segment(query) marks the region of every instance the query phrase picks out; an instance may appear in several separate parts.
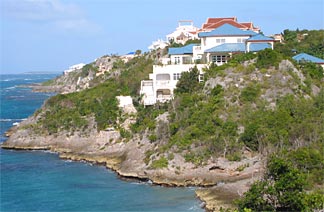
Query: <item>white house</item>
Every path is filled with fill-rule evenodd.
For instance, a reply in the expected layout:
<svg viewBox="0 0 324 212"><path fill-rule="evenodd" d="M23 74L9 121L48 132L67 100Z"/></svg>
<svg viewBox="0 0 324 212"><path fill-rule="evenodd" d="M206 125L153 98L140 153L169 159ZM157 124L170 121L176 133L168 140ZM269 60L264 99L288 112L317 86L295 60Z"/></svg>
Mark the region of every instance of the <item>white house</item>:
<svg viewBox="0 0 324 212"><path fill-rule="evenodd" d="M174 90L178 81L180 78L182 73L189 71L196 66L200 72L201 76L203 73L203 68L208 66L205 64L174 64L170 65L153 65L153 72L149 76L149 80L145 80L141 81L141 86L140 95L143 95L142 99L142 103L146 106L147 105L153 105L159 102L165 102L170 100L173 98Z"/></svg>
<svg viewBox="0 0 324 212"><path fill-rule="evenodd" d="M83 63L79 63L81 64L76 64L69 67L69 69L65 70L64 71L64 75L65 75L73 71L78 70L83 68L83 66L87 65Z"/></svg>
<svg viewBox="0 0 324 212"><path fill-rule="evenodd" d="M170 42L172 41L179 44L186 44L184 43L188 40L198 39L198 33L199 29L193 25L193 21L189 20L181 20L183 21L179 21L178 26L175 31L171 33L166 36L168 41Z"/></svg>
<svg viewBox="0 0 324 212"><path fill-rule="evenodd" d="M177 48L169 48L168 54L170 59L168 65L153 65L153 73L149 75L149 80L145 80L141 82L141 89L140 94L143 95L142 101L144 105L153 105L157 102L164 102L173 98L173 92L182 73L189 71L196 65L202 77L203 75L203 69L212 63L219 65L226 63L230 57L234 54L259 51L268 48L273 49L274 38L270 38L251 30L243 30L230 24L225 23L211 31L205 32L200 32L198 35L201 41L201 44L191 44ZM200 76L199 80L203 80Z"/></svg>
<svg viewBox="0 0 324 212"><path fill-rule="evenodd" d="M158 39L157 41L153 41L152 44L147 48L151 51L159 49L163 49L169 45L169 43L165 41L161 40L163 39Z"/></svg>
<svg viewBox="0 0 324 212"><path fill-rule="evenodd" d="M121 56L121 58L123 61L125 63L132 59L136 56L136 52L130 52L126 54Z"/></svg>
<svg viewBox="0 0 324 212"><path fill-rule="evenodd" d="M257 33L253 31L249 30L243 30L229 24L223 24L223 25L209 32L202 32L198 35L201 39L201 46L193 49L193 55L195 60L198 56L203 59L208 63L212 62L218 65L221 65L227 62L227 61L233 54L249 52L251 51L254 52L269 48L273 49L274 39Z"/></svg>

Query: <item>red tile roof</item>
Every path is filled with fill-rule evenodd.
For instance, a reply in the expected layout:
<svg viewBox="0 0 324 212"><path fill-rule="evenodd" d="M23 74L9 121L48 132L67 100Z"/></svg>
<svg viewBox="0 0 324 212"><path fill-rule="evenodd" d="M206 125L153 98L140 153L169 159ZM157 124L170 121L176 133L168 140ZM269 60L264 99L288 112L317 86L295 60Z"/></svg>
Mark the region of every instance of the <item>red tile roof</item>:
<svg viewBox="0 0 324 212"><path fill-rule="evenodd" d="M222 20L216 23L206 24L203 25L203 28L206 29L215 29L225 24L226 24L226 23L241 29L247 29L249 28L245 26L232 20L228 20L224 19L225 20Z"/></svg>
<svg viewBox="0 0 324 212"><path fill-rule="evenodd" d="M259 31L260 29L256 27L254 27L252 22L248 22L238 23L236 17L226 17L224 18L207 18L206 23L203 24L201 29L198 31L209 31L217 28L221 26L226 23L236 27L244 30L248 30Z"/></svg>
<svg viewBox="0 0 324 212"><path fill-rule="evenodd" d="M230 20L237 21L237 18L235 17L227 17L223 18L208 18L206 22L207 23L216 23L223 20Z"/></svg>
<svg viewBox="0 0 324 212"><path fill-rule="evenodd" d="M243 22L245 23L240 23L240 24L245 26L249 28L247 29L256 30L261 30L259 28L254 26L252 22Z"/></svg>

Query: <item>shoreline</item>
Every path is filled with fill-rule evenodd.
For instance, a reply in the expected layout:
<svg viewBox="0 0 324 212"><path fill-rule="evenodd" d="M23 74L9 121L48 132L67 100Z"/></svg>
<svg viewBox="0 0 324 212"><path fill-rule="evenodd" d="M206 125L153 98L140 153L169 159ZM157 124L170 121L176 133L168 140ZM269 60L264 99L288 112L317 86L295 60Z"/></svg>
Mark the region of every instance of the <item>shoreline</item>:
<svg viewBox="0 0 324 212"><path fill-rule="evenodd" d="M218 211L222 209L234 209L233 199L234 200L240 197L239 193L243 193L248 190L248 185L258 178L256 175L254 179L250 177L245 177L242 179L231 179L213 184L206 185L206 184L199 185L182 183L183 184L169 182L165 181L160 181L154 178L150 178L149 176L145 175L131 174L121 171L119 165L121 161L118 157L111 157L111 158L92 155L93 156L81 154L68 152L67 149L59 148L54 148L49 146L45 147L15 146L9 146L3 145L5 142L1 144L1 148L6 149L17 151L29 151L33 150L38 151L48 151L49 153L53 153L58 154L58 157L63 160L82 161L93 164L93 165L104 166L115 173L119 179L127 181L152 182L150 183L155 186L172 187L195 187L195 197L201 201L202 209L205 209L207 211Z"/></svg>

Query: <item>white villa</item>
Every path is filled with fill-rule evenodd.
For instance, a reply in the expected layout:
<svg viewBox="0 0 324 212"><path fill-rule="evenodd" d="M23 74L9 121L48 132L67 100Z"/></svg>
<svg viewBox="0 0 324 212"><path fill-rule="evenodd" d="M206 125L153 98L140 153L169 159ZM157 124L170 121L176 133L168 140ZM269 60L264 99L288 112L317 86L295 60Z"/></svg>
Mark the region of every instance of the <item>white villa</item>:
<svg viewBox="0 0 324 212"><path fill-rule="evenodd" d="M161 40L163 39L159 39L156 41L152 42L152 44L147 48L151 51L161 49L163 49L169 45L169 43L165 41Z"/></svg>
<svg viewBox="0 0 324 212"><path fill-rule="evenodd" d="M198 39L198 35L199 29L193 25L193 21L189 20L182 20L178 22L178 26L175 31L170 34L169 34L166 36L168 41L170 42L172 41L179 44L185 44L187 40L189 40Z"/></svg>
<svg viewBox="0 0 324 212"><path fill-rule="evenodd" d="M65 70L64 71L64 75L65 75L73 71L78 70L83 68L83 66L87 65L83 63L79 63L81 64L76 64L69 67L69 69Z"/></svg>
<svg viewBox="0 0 324 212"><path fill-rule="evenodd" d="M251 30L241 29L230 24L226 23L210 31L200 32L198 35L202 43L198 44L191 44L177 48L169 48L168 54L169 56L168 61L162 65L153 65L153 72L149 76L149 80L143 80L141 83L141 88L140 93L143 97L142 102L145 106L149 105L153 105L159 102L163 102L171 100L173 97L173 92L180 77L182 72L190 71L196 65L200 73L203 77L203 68L207 67L212 63L219 65L226 63L233 54L252 52L256 52L268 48L273 49L274 39L263 35ZM202 81L202 76L198 79Z"/></svg>

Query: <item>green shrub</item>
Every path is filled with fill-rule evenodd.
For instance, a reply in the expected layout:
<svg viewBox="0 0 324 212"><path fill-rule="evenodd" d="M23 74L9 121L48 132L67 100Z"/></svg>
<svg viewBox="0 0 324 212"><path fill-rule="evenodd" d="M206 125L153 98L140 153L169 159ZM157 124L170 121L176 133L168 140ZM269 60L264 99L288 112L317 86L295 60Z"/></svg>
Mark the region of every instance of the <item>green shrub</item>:
<svg viewBox="0 0 324 212"><path fill-rule="evenodd" d="M144 161L146 165L148 165L150 161L150 157L154 154L154 151L152 150L148 150L145 152L145 156Z"/></svg>
<svg viewBox="0 0 324 212"><path fill-rule="evenodd" d="M312 211L322 209L324 202L324 195L316 192L306 193L304 189L307 183L305 175L301 173L298 169L294 167L292 163L284 157L272 156L267 164L267 171L263 179L254 183L251 187L238 202L239 211L243 211L246 207L255 211Z"/></svg>
<svg viewBox="0 0 324 212"><path fill-rule="evenodd" d="M131 133L127 130L123 128L122 128L118 131L120 131L120 134L122 138L131 138Z"/></svg>
<svg viewBox="0 0 324 212"><path fill-rule="evenodd" d="M251 84L249 85L243 89L241 93L240 98L243 102L252 102L256 101L256 100L259 96L261 92L260 86L259 85Z"/></svg>
<svg viewBox="0 0 324 212"><path fill-rule="evenodd" d="M268 68L273 67L271 66L277 67L283 58L283 57L281 54L274 50L267 48L267 49L260 51L257 54L257 58L256 67L259 68Z"/></svg>
<svg viewBox="0 0 324 212"><path fill-rule="evenodd" d="M241 159L241 153L236 151L237 152L229 153L231 154L226 154L226 158L230 161L240 161Z"/></svg>
<svg viewBox="0 0 324 212"><path fill-rule="evenodd" d="M150 134L152 135L148 135L150 136L148 137L150 141L151 142L155 142L157 139L157 135L153 134Z"/></svg>
<svg viewBox="0 0 324 212"><path fill-rule="evenodd" d="M159 158L161 159L155 160L153 161L151 165L152 168L155 169L167 168L168 166L168 162L167 158L163 157Z"/></svg>

